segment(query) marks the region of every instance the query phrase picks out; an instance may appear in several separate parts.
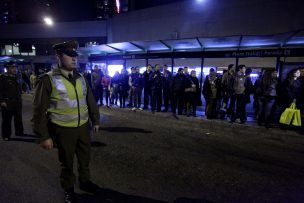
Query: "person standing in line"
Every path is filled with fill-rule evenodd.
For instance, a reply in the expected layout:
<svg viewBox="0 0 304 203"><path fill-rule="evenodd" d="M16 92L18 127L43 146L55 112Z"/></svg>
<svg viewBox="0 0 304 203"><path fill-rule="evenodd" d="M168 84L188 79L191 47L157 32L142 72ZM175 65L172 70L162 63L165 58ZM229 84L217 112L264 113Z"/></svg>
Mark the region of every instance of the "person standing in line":
<svg viewBox="0 0 304 203"><path fill-rule="evenodd" d="M138 75L138 85L136 93L137 91L137 109L140 110L144 110L141 107L142 96L143 82L143 74L140 73L140 68L138 67L136 67L136 72Z"/></svg>
<svg viewBox="0 0 304 203"><path fill-rule="evenodd" d="M260 85L260 95L258 99L259 109L257 120L258 120L258 125L262 125L262 123L265 123L265 127L269 127L271 122L274 121L273 118L274 109L276 101L278 94L277 95L278 86L279 82L278 84L277 76L278 72L275 70L267 70L264 74L259 85Z"/></svg>
<svg viewBox="0 0 304 203"><path fill-rule="evenodd" d="M300 69L294 69L289 72L286 79L283 82L281 89L282 94L280 98L282 105L283 108L282 109L283 111L290 106L291 103L294 102L296 103L296 107L299 109L303 109L303 103L301 100L303 93L303 87L301 83L302 82L300 78Z"/></svg>
<svg viewBox="0 0 304 203"><path fill-rule="evenodd" d="M31 88L34 89L35 88L36 80L37 82L37 77L35 73L36 72L32 72L30 76L30 78Z"/></svg>
<svg viewBox="0 0 304 203"><path fill-rule="evenodd" d="M150 76L152 73L152 68L151 64L148 64L148 65L145 72L143 74L143 78L144 94L144 108L142 109L148 109L148 106L151 105L151 100L152 96L151 89L151 81L149 80Z"/></svg>
<svg viewBox="0 0 304 203"><path fill-rule="evenodd" d="M102 73L101 75L101 70L99 69L97 65L96 66L95 64L94 69L91 75L92 88L94 95L95 100L98 105L99 100L100 102L100 106L103 106L103 88L101 83L101 79L103 75Z"/></svg>
<svg viewBox="0 0 304 203"><path fill-rule="evenodd" d="M251 78L250 74L252 73L252 69L248 67L247 66L245 73L245 80L244 85L245 87L244 96L241 112L241 118L240 118L243 123L247 121L247 109L246 111L247 104L250 104L251 102L251 94L255 93L254 92L254 87Z"/></svg>
<svg viewBox="0 0 304 203"><path fill-rule="evenodd" d="M245 85L246 75L245 77L246 66L244 65L240 65L236 67L235 73L232 80L231 79L233 90L233 92L231 98L230 107L229 107L231 110L231 117L230 122L244 123L246 121L242 119L244 119L243 102L245 94L245 89L246 89Z"/></svg>
<svg viewBox="0 0 304 203"><path fill-rule="evenodd" d="M101 84L103 88L103 92L105 93L106 105L108 108L109 106L110 101L111 103L110 98L110 91L111 81L111 77L107 74L109 73L105 73L102 78L101 80Z"/></svg>
<svg viewBox="0 0 304 203"><path fill-rule="evenodd" d="M111 81L112 93L111 104L114 105L114 104L117 105L117 102L119 98L118 99L119 87L119 79L120 75L118 71L116 71Z"/></svg>
<svg viewBox="0 0 304 203"><path fill-rule="evenodd" d="M42 75L37 82L36 90L33 101L33 130L40 138L40 144L42 148L49 150L53 149L54 141L57 145L59 158L61 165L61 170L60 181L61 185L64 190L64 202L68 203L75 202L75 195L74 191L75 177L73 170L74 157L75 153L78 160L79 188L85 192L94 193L98 193L100 190L99 186L91 182L89 166L90 160L90 131L91 125L94 132L98 132L100 120L99 110L93 95L89 86L83 75L77 72L76 68L77 62L77 51L78 43L75 41L68 41L53 46L56 53L56 57L58 61L58 66L46 74Z"/></svg>
<svg viewBox="0 0 304 203"><path fill-rule="evenodd" d="M128 81L129 87L129 104L126 106L131 108L133 109L132 110L134 110L134 108L137 108L135 107L133 108L131 107L133 107L133 103L134 99L133 101L135 95L134 94L134 88L132 87L134 82L135 81L133 81L136 74L136 72L135 67L131 67L131 73L129 75L129 83Z"/></svg>
<svg viewBox="0 0 304 203"><path fill-rule="evenodd" d="M213 119L217 118L216 108L218 91L219 81L217 75L213 67L209 70L209 74L206 78L203 87L202 93L204 97L206 102L206 106L205 113L207 119Z"/></svg>
<svg viewBox="0 0 304 203"><path fill-rule="evenodd" d="M171 110L173 114L173 116L176 116L176 109L178 106L178 115L182 115L183 101L184 103L183 97L184 99L184 83L185 77L183 73L183 68L179 68L177 73L173 78L171 83L172 101L172 106Z"/></svg>
<svg viewBox="0 0 304 203"><path fill-rule="evenodd" d="M14 118L15 136L24 136L24 131L22 119L22 110L21 85L18 81L17 72L17 64L14 62L9 62L4 65L8 72L0 76L0 103L2 111L2 137L4 141L9 141L11 136L11 124L12 118Z"/></svg>
<svg viewBox="0 0 304 203"><path fill-rule="evenodd" d="M122 68L121 73L119 76L119 94L120 108L124 108L126 107L125 102L126 104L126 100L128 96L129 84L129 77L127 72L124 68L123 70Z"/></svg>
<svg viewBox="0 0 304 203"><path fill-rule="evenodd" d="M227 72L224 73L221 79L221 86L223 98L222 101L222 105L220 109L220 113L222 118L225 118L226 113L227 114L227 118L230 119L231 111L232 110L228 108L231 101L231 97L233 93L233 88L231 84L232 84L233 76L235 71L234 66L234 64L230 64L229 63Z"/></svg>
<svg viewBox="0 0 304 203"><path fill-rule="evenodd" d="M172 79L172 75L170 71L168 69L167 65L164 65L163 68L164 81L163 88L163 95L164 107L165 107L163 111L164 112L168 112L169 107L169 103L171 102L170 96L171 98L170 85Z"/></svg>
<svg viewBox="0 0 304 203"><path fill-rule="evenodd" d="M92 78L91 73L87 70L86 69L83 75L86 79L87 80L90 87L92 90Z"/></svg>
<svg viewBox="0 0 304 203"><path fill-rule="evenodd" d="M201 94L200 92L199 81L197 77L196 76L196 71L194 70L192 70L190 74L190 79L192 83L191 99L189 100L191 101L190 104L192 108L192 116L195 117L196 117L196 109L198 102L200 99L200 94Z"/></svg>
<svg viewBox="0 0 304 203"><path fill-rule="evenodd" d="M150 76L151 85L152 97L152 103L151 107L152 113L155 113L155 109L158 113L159 112L161 111L162 101L162 91L163 79L163 75L160 71L160 65L158 64L155 65L155 70Z"/></svg>

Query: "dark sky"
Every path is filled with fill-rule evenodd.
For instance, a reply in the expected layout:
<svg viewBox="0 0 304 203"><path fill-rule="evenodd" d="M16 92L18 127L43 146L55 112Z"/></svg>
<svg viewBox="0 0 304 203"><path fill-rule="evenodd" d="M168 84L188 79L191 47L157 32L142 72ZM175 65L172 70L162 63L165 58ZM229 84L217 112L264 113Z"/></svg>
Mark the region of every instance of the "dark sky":
<svg viewBox="0 0 304 203"><path fill-rule="evenodd" d="M95 16L95 11L93 5L95 4L95 0L15 0L13 12L15 16L17 23L30 23L41 22L44 16L51 16L57 21L63 22L64 21L78 21L93 20ZM45 6L49 1L50 7Z"/></svg>
<svg viewBox="0 0 304 203"><path fill-rule="evenodd" d="M17 24L18 23L26 23L41 22L44 16L48 15L54 18L56 22L77 21L81 21L96 20L96 6L97 2L102 0L10 0L15 2L15 7L14 11ZM179 1L186 1L184 0L121 0L123 6L123 2L129 2L129 11L141 9L155 6L164 4L173 3ZM51 7L45 7L46 3L50 3ZM115 0L109 0L111 1L115 2Z"/></svg>
<svg viewBox="0 0 304 203"><path fill-rule="evenodd" d="M182 1L186 1L184 0L129 0L130 5L131 9L132 10L136 10L145 8L152 7L159 5L172 3Z"/></svg>

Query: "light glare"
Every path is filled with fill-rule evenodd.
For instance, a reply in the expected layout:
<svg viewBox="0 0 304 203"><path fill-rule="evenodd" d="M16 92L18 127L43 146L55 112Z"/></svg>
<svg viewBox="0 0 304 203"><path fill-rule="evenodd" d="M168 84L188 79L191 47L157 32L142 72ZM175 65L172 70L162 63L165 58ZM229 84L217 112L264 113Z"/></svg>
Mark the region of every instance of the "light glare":
<svg viewBox="0 0 304 203"><path fill-rule="evenodd" d="M45 16L44 21L46 24L47 25L52 26L53 24L53 20L51 18L47 17L46 18Z"/></svg>
<svg viewBox="0 0 304 203"><path fill-rule="evenodd" d="M120 1L118 0L116 0L117 13L120 13Z"/></svg>
<svg viewBox="0 0 304 203"><path fill-rule="evenodd" d="M113 77L114 76L116 71L120 72L121 70L122 68L123 70L123 65L108 65L108 72L110 77Z"/></svg>

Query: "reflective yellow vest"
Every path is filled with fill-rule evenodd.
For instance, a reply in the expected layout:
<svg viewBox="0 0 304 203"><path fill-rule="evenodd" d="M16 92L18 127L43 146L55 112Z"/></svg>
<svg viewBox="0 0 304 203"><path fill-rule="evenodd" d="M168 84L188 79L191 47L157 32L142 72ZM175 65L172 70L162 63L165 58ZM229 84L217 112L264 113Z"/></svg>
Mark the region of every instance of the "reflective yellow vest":
<svg viewBox="0 0 304 203"><path fill-rule="evenodd" d="M50 98L50 107L47 111L51 122L57 125L65 127L78 127L88 122L88 108L86 99L87 93L87 88L85 80L82 75L76 81L76 86L74 87L68 79L61 75L53 75L52 71L48 72L52 86L52 90Z"/></svg>

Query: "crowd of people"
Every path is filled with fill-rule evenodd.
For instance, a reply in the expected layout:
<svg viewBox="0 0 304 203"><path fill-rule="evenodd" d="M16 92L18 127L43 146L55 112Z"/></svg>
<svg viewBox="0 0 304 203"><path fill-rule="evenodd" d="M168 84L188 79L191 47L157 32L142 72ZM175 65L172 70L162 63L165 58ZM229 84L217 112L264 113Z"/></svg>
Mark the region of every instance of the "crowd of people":
<svg viewBox="0 0 304 203"><path fill-rule="evenodd" d="M85 71L84 75L93 92L96 102L101 106L118 106L121 108L129 108L133 111L142 110L149 110L153 113L158 112L171 112L176 115L196 116L197 106L202 106L202 95L205 102L205 107L204 111L206 119L224 119L230 122L243 123L247 121L247 112L246 108L249 104L253 104L254 116L258 124L268 127L278 123L280 116L284 110L290 106L292 102L296 102L296 107L303 112L304 108L303 102L304 68L299 67L290 71L286 77L279 79L277 70L273 69L265 69L253 83L250 75L253 71L244 65L239 65L236 67L232 64L220 74L213 68L211 68L209 74L205 77L201 86L195 70L189 71L189 67L179 68L175 76L168 70L168 66L156 64L154 67L149 64L144 72L140 73L139 67L131 67L130 74L126 69L122 69L120 73L116 71L113 77L110 77L107 72L103 72L96 64L91 73ZM21 72L19 78L22 78L22 89L24 93L34 88L37 78L35 73L28 74Z"/></svg>
<svg viewBox="0 0 304 203"><path fill-rule="evenodd" d="M174 76L164 64L162 68L158 63L153 67L149 64L144 72L140 73L139 67L132 67L129 74L124 68L121 73L117 72L111 77L99 69L96 64L91 74L87 73L85 75L91 86L97 103L101 106L119 105L120 108L130 108L134 111L139 110L149 110L153 113L158 112L171 112L178 115L196 116L197 106L202 106L201 94L205 100L206 105L205 112L206 119L226 119L230 122L243 123L247 122L247 105L253 104L255 117L259 125L264 125L269 128L272 124L278 123L281 114L292 102L296 102L297 108L303 110L303 97L301 93L303 88L304 68L295 69L289 72L286 78L281 81L278 77L278 72L274 69L267 69L262 72L253 84L251 77L252 69L243 65L234 66L232 63L228 67L222 74L217 73L215 69L211 68L209 73L204 80L202 88L194 70L190 71L188 67L180 68Z"/></svg>
<svg viewBox="0 0 304 203"><path fill-rule="evenodd" d="M104 105L103 101L105 100L105 106L118 105L118 100L120 108L130 108L134 111L139 110L151 110L152 113L159 112L168 112L169 110L182 116L184 106L187 115L196 116L196 106L201 105L199 81L194 70L189 73L188 68L187 67L179 68L177 74L173 76L165 64L162 68L158 63L153 67L149 64L144 72L141 75L139 67L131 67L131 73L129 73L124 69L120 72L122 73L116 72L112 79L107 73L103 73L96 64L91 74L84 74L91 85L96 101L100 106Z"/></svg>

